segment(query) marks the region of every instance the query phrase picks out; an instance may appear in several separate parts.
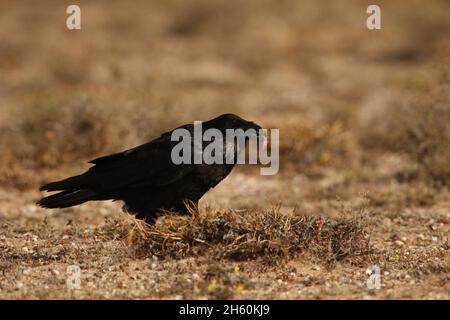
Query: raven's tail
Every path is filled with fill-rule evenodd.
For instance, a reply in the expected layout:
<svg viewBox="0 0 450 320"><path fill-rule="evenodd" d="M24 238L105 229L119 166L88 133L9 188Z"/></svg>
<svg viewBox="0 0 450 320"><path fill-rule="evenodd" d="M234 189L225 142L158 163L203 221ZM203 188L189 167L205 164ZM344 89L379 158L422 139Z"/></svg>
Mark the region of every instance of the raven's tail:
<svg viewBox="0 0 450 320"><path fill-rule="evenodd" d="M85 173L80 175L70 177L63 180L58 181L45 184L40 187L41 192L42 191L55 191L70 190L74 191L76 190L87 189L87 183L86 183L88 179L87 173Z"/></svg>
<svg viewBox="0 0 450 320"><path fill-rule="evenodd" d="M97 193L89 188L87 185L88 175L85 173L80 175L71 177L66 179L45 184L39 190L54 191L61 191L59 193L43 198L37 202L38 205L45 208L65 208L74 206L90 200L95 200Z"/></svg>
<svg viewBox="0 0 450 320"><path fill-rule="evenodd" d="M38 201L37 204L42 207L49 208L65 208L81 204L88 201L98 199L98 193L92 190L88 185L89 177L87 173L67 178L66 179L46 184L40 187L40 190L44 191L60 191L59 193L45 197Z"/></svg>
<svg viewBox="0 0 450 320"><path fill-rule="evenodd" d="M87 201L94 200L97 196L96 192L91 190L85 189L79 190L68 190L52 195L43 198L37 202L38 205L45 208L64 208L73 206L81 204Z"/></svg>

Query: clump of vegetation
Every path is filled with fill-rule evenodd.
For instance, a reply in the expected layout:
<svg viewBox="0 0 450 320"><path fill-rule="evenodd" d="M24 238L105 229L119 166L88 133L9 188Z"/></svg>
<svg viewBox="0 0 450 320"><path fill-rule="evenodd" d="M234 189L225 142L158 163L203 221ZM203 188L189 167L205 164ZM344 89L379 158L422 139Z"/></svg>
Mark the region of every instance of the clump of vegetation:
<svg viewBox="0 0 450 320"><path fill-rule="evenodd" d="M450 100L448 100L448 91L438 100L423 101L417 104L413 104L409 110L405 112L405 131L400 133L399 138L405 142L404 149L417 163L420 171L430 178L438 185L450 185L450 118ZM446 101L440 99L445 97Z"/></svg>
<svg viewBox="0 0 450 320"><path fill-rule="evenodd" d="M335 220L316 216L294 213L283 213L278 206L266 211L247 211L237 212L230 210L210 210L192 211L192 217L184 217L171 214L164 216L154 225L147 225L143 222L132 218L107 224L102 231L106 235L115 235L119 233L135 250L138 256L157 256L161 258L181 258L193 255L205 255L218 259L226 259L238 261L261 259L269 263L280 260L273 258L278 257L294 258L297 254L304 252L310 253L327 263L332 263L346 259L356 262L360 257L369 255L371 251L369 236L364 224L363 217L358 210L358 216L348 217L343 216Z"/></svg>
<svg viewBox="0 0 450 320"><path fill-rule="evenodd" d="M400 172L398 178L404 181L420 178L424 178L432 182L436 186L450 186L450 84L450 70L443 70L434 86L426 86L419 90L415 89L414 93L408 92L409 98L390 106L372 119L372 124L362 136L361 140L365 146L385 149L406 154L415 164L415 169L411 172Z"/></svg>
<svg viewBox="0 0 450 320"><path fill-rule="evenodd" d="M292 164L301 168L309 168L313 166L325 166L344 167L348 166L349 161L356 159L357 146L354 138L347 124L339 119L333 119L329 121L315 121L306 115L298 114L280 119L270 120L266 125L270 128L276 128L280 127L280 153L285 163Z"/></svg>

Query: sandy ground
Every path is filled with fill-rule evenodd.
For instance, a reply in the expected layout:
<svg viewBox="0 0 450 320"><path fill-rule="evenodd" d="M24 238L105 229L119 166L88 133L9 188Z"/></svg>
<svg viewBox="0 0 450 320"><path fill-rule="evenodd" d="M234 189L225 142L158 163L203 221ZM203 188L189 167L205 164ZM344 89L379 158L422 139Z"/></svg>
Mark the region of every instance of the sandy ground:
<svg viewBox="0 0 450 320"><path fill-rule="evenodd" d="M150 254L144 258L137 258L126 238L106 239L96 233L109 219L121 217L120 205L115 203L89 203L77 208L51 211L36 207L33 203L41 194L32 192L1 191L2 222L0 232L1 259L0 298L16 298L64 298L92 298L199 299L203 298L254 299L381 299L448 299L450 290L449 271L449 213L450 193L429 191L425 185L419 190L408 189L393 180L384 179L375 183L348 182L336 172L327 177L312 179L302 175L276 177L267 182L263 177L239 169L202 200L202 206L210 205L237 209L265 207L283 199L282 211L291 211L295 204L300 207L300 211L332 218L340 205L355 206L370 199L364 207L370 212L366 224L371 231L371 241L375 248L375 256L357 264L346 261L339 262L331 268L321 260L306 253L300 253L291 259L281 259L273 265L264 263L259 259L246 261L218 260L202 255L178 259L160 259ZM373 263L381 268L381 289L368 290L366 270ZM81 269L80 290L67 289L68 265L78 265ZM331 195L325 201L323 195L331 190L339 190L340 200ZM399 192L409 194L403 198L396 196Z"/></svg>

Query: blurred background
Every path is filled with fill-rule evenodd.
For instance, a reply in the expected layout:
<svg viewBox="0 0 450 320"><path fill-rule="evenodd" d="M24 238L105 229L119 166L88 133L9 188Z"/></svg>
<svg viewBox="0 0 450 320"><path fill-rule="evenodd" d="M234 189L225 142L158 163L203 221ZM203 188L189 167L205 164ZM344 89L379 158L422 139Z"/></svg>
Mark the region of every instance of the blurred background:
<svg viewBox="0 0 450 320"><path fill-rule="evenodd" d="M370 169L368 179L390 166L397 179L408 181L422 178L438 186L449 184L450 160L450 109L449 102L450 2L443 0L425 1L376 1L382 12L382 29L371 31L366 28L368 2L362 1L235 0L104 1L3 1L0 5L0 180L2 187L20 189L35 188L38 184L88 166L83 163L94 157L140 144L179 124L208 119L224 112L233 112L271 128L280 128L281 173L302 172L313 177L326 175L336 171L354 174L361 168ZM66 27L66 7L77 3L81 8L81 30L69 31Z"/></svg>
<svg viewBox="0 0 450 320"><path fill-rule="evenodd" d="M191 299L218 298L261 299L380 298L448 299L450 291L450 98L450 4L449 0L342 1L292 0L145 0L122 1L0 0L0 275L0 298L140 298ZM199 206L208 219L165 217L157 221L157 230L179 234L169 248L164 237L163 248L143 246L145 255L138 256L132 231L126 232L130 217L120 214L121 203L102 201L60 210L39 209L34 202L44 194L37 190L40 184L80 173L89 167L87 160L142 144L179 125L212 118L229 111L269 128L280 128L280 172L274 176L260 176L258 166L241 166L202 199ZM305 250L316 241L294 230L303 224L310 231L318 225L314 221L325 221L324 226L336 230L328 242L321 243L326 252L342 248L354 254L339 262L331 256ZM260 248L245 239L276 248L295 250L295 256L280 256L261 249L254 260L236 262L219 256L241 238L249 253ZM66 267L73 264L80 265L83 273L82 289L75 292L66 289ZM382 291L368 292L366 268L374 263L382 269ZM66 29L66 8L73 3L81 6L81 30ZM381 30L366 29L367 8L371 3L381 6ZM197 230L206 230L219 240L206 244L212 251L198 252L192 237L206 238ZM374 247L371 256L358 255L354 248L363 243ZM349 238L344 226L350 226L352 231L364 230L364 238ZM240 233L223 234L231 225Z"/></svg>

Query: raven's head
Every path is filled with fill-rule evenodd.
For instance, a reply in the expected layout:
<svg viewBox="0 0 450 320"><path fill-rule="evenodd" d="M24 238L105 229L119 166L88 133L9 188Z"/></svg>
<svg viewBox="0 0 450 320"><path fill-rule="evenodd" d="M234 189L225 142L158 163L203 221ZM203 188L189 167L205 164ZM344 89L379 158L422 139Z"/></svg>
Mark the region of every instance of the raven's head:
<svg viewBox="0 0 450 320"><path fill-rule="evenodd" d="M259 139L262 143L264 149L267 145L267 138L261 127L253 121L248 121L243 119L237 115L229 113L218 116L215 118L204 123L204 129L208 129L212 128L220 130L225 136L227 129L238 130L239 129L243 130L243 134L246 138L251 139Z"/></svg>
<svg viewBox="0 0 450 320"><path fill-rule="evenodd" d="M251 131L255 132L258 138L260 132L261 126L260 126L254 122L245 120L234 114L228 113L219 116L205 123L204 124L205 128L214 128L218 129L223 132L227 129L241 129L245 131L252 129Z"/></svg>

